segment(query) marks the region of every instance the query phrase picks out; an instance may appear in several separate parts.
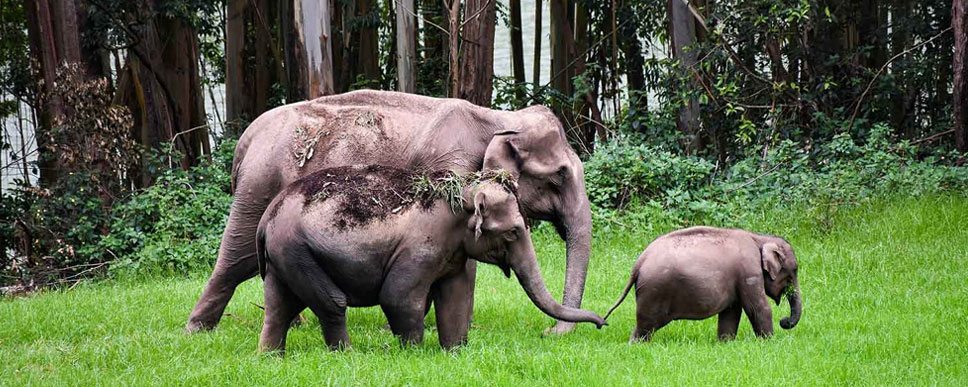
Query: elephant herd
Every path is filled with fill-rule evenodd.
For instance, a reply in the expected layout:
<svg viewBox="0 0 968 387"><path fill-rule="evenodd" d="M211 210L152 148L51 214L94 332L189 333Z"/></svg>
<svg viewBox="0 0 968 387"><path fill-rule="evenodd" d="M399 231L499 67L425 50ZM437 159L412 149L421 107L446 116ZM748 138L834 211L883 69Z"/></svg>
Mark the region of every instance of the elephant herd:
<svg viewBox="0 0 968 387"><path fill-rule="evenodd" d="M184 328L189 333L215 328L238 284L260 273L264 279L265 319L258 346L265 351L284 350L286 334L294 318L307 307L319 317L326 344L334 349L350 346L345 317L346 307L381 306L392 330L405 343L419 343L423 339L424 317L433 302L441 346L449 348L465 343L472 313L477 261L498 265L509 277L512 271L534 305L559 321L544 333L567 334L578 321L606 325L604 317L580 309L589 259L592 227L590 204L585 191L582 162L568 144L562 126L550 110L540 105L513 112L489 110L458 99L441 99L384 91L357 91L278 107L261 115L246 130L236 146L231 174L234 198L213 273ZM621 302L634 284L638 303L637 322L632 338L648 340L653 332L674 319L703 319L719 313L719 338L734 337L742 311L746 312L758 337L772 335L772 318L768 298L778 303L785 291L791 303L791 316L780 321L783 328L795 327L801 313L796 259L789 244L781 238L738 230L695 227L660 236L638 257ZM567 244L564 301L559 305L545 287L531 239L528 220L549 221Z"/></svg>

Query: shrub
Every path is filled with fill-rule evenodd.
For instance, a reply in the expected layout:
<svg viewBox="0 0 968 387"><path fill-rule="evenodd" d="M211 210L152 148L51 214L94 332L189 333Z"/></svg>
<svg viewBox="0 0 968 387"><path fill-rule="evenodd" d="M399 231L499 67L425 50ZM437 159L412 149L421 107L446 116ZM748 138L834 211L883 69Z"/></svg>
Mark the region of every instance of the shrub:
<svg viewBox="0 0 968 387"><path fill-rule="evenodd" d="M214 262L231 203L230 186L230 171L235 141L224 141L216 150L211 161L207 161L187 172L179 169L169 170L160 177L154 185L134 195L125 203L116 207L109 232L92 248L108 252L113 257L112 270L116 272L160 273L181 273L195 269L210 267Z"/></svg>

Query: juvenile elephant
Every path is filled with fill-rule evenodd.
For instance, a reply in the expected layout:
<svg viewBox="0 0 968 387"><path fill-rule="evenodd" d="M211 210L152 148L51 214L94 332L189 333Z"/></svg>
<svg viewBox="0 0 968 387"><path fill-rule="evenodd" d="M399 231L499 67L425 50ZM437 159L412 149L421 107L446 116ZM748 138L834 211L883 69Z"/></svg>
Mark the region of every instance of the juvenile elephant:
<svg viewBox="0 0 968 387"><path fill-rule="evenodd" d="M557 304L544 286L528 229L520 213L511 175L504 173L459 175L439 172L426 177L390 167L369 166L323 169L295 182L274 199L257 230L258 262L264 280L265 318L259 346L262 351L284 350L286 334L293 318L307 305L320 319L326 344L333 349L350 345L345 323L346 307L381 306L393 331L405 343L421 343L423 338L425 313L429 306L429 294L446 280L462 271L468 258L497 265L509 276L512 269L529 297L540 310L557 319L572 322L592 322L601 327L606 322L594 313ZM453 310L449 302L437 304L436 315L440 344L446 349L466 341L468 324L460 310Z"/></svg>
<svg viewBox="0 0 968 387"><path fill-rule="evenodd" d="M519 204L524 217L552 222L566 243L567 261L563 305L580 308L585 281L591 241L591 211L585 189L582 162L568 144L561 124L547 107L536 106L512 112L491 110L457 99L441 99L394 92L362 90L278 107L261 115L247 128L236 146L232 169L233 201L213 272L185 326L187 333L210 329L217 325L237 286L258 273L255 244L256 228L270 201L292 182L321 169L354 165L383 165L410 170L450 170L461 172L504 169L517 178ZM469 323L472 308L475 267L472 259L463 271L439 286L440 292L455 296L434 295L434 304L461 299L462 312ZM560 322L549 332L564 333L573 327L572 323Z"/></svg>
<svg viewBox="0 0 968 387"><path fill-rule="evenodd" d="M636 289L637 323L629 341L650 340L654 332L674 320L681 319L700 320L719 314L718 336L722 341L735 337L742 312L746 313L757 336L766 337L773 335L772 311L767 299L772 299L779 305L781 295L787 290L792 316L781 319L780 326L788 330L797 325L802 313L802 308L797 273L797 260L789 243L782 238L736 229L723 229L708 227L692 227L660 236L647 247L634 264L629 281L621 297L606 315L606 319L624 300L633 285Z"/></svg>

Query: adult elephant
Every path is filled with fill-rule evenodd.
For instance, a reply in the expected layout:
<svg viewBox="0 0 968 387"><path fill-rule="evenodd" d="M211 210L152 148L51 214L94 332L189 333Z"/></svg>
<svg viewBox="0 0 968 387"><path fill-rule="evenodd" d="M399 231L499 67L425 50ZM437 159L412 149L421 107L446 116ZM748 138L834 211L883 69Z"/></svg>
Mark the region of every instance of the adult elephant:
<svg viewBox="0 0 968 387"><path fill-rule="evenodd" d="M552 222L567 245L567 261L563 305L579 309L581 303L590 251L591 229L590 205L585 191L582 162L568 144L561 124L547 107L536 106L513 112L497 111L476 106L459 99L440 99L402 93L366 90L325 97L275 108L261 115L246 130L235 149L232 174L233 201L214 271L191 314L185 328L188 333L214 328L238 285L258 273L255 244L256 228L270 201L288 184L317 170L339 166L375 164L408 169L448 169L463 173L484 169L506 169L517 176L520 208L526 217ZM469 261L464 271L440 283L433 300L470 321L476 268L474 261ZM567 333L574 327L574 323L559 321L545 333Z"/></svg>

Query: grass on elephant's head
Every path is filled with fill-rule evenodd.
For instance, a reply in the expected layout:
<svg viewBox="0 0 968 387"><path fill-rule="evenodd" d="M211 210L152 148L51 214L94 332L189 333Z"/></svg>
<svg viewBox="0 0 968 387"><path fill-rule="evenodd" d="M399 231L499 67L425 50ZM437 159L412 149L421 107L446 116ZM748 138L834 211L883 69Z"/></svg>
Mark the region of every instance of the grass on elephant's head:
<svg viewBox="0 0 968 387"><path fill-rule="evenodd" d="M354 349L338 354L325 350L316 318L307 313L308 323L290 331L286 359L256 354L261 318L261 280L243 283L215 332L185 336L180 330L205 281L204 272L183 279L155 278L139 281L110 281L82 285L70 291L54 291L0 303L0 384L313 384L618 385L746 384L767 385L792 384L962 384L968 377L964 361L968 344L968 289L968 200L963 197L935 197L878 202L836 214L829 230L819 230L813 223L792 221L798 214L780 210L754 218L750 228L787 237L798 253L805 312L799 326L788 331L777 328L772 340L755 339L744 316L738 339L724 344L715 340L716 320L674 322L657 333L651 343L632 345L625 343L634 324L634 302L628 300L610 317L610 326L598 330L586 323L564 337L541 337L541 331L552 323L531 304L515 280L505 278L496 267L480 265L474 321L469 344L454 353L440 350L433 328L428 328L424 345L402 349L391 334L381 329L385 321L378 308L351 309L348 318ZM596 233L583 307L602 313L616 300L639 253L661 230L601 229ZM553 295L562 292L565 248L550 227L541 226L533 236L545 277ZM790 313L786 302L774 309L774 321Z"/></svg>

